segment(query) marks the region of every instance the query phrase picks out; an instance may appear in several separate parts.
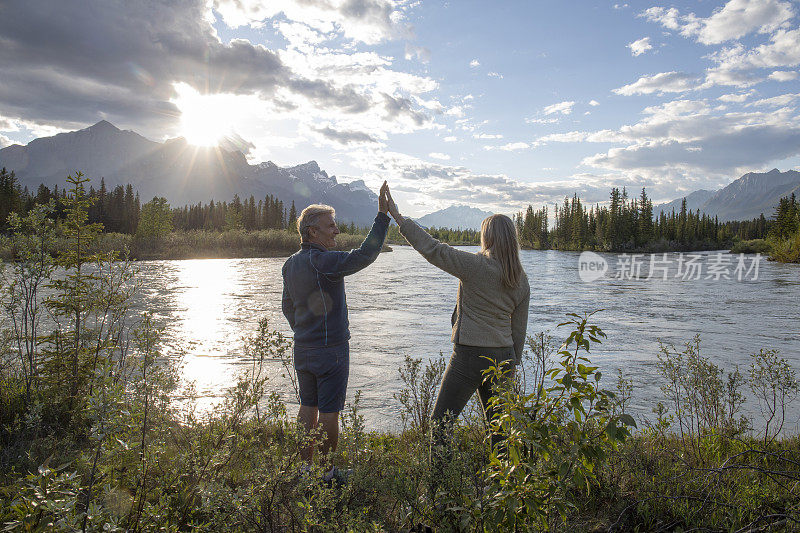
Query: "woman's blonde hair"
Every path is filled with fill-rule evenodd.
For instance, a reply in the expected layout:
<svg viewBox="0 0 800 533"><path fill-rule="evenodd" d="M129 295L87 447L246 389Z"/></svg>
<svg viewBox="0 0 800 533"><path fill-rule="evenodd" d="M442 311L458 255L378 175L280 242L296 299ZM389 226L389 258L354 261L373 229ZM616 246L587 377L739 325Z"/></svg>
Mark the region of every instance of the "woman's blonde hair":
<svg viewBox="0 0 800 533"><path fill-rule="evenodd" d="M508 216L500 214L494 214L483 220L481 227L481 253L499 262L502 272L502 280L504 285L510 288L516 288L519 284L523 271L519 256L519 244L516 226Z"/></svg>

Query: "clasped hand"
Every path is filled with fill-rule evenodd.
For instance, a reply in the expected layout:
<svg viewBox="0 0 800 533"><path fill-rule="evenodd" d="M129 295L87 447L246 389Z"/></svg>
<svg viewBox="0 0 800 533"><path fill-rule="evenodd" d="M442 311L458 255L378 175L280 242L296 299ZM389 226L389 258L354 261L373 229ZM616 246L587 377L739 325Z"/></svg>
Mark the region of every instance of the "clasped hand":
<svg viewBox="0 0 800 533"><path fill-rule="evenodd" d="M381 186L379 198L379 210L384 213L389 213L395 220L398 225L403 223L403 218L398 209L397 206L393 200L387 183L385 180L382 186Z"/></svg>

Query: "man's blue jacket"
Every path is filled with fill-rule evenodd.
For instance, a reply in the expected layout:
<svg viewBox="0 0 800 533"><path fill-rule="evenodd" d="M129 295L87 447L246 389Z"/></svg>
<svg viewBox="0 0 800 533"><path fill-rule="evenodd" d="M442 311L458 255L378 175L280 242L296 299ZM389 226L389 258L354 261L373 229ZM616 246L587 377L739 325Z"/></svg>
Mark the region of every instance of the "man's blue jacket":
<svg viewBox="0 0 800 533"><path fill-rule="evenodd" d="M302 242L300 250L286 260L282 268L283 282L282 310L294 332L295 345L305 347L320 347L334 345L349 340L350 334L344 283L344 276L355 273L373 263L380 252L388 230L389 218L386 214L379 212L369 233L359 248L347 252L331 251L314 243Z"/></svg>

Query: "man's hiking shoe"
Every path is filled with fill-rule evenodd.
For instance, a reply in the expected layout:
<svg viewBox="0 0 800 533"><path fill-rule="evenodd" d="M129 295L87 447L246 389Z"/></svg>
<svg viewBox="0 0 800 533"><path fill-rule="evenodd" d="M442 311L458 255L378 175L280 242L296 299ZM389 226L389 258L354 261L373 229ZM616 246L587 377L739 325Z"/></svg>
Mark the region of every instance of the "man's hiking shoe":
<svg viewBox="0 0 800 533"><path fill-rule="evenodd" d="M339 486L346 484L353 471L352 469L340 470L334 466L329 471L325 473L322 478L324 482L331 486L334 482Z"/></svg>
<svg viewBox="0 0 800 533"><path fill-rule="evenodd" d="M298 474L300 478L304 478L308 476L313 471L312 466L307 463L304 463L299 466L298 470Z"/></svg>

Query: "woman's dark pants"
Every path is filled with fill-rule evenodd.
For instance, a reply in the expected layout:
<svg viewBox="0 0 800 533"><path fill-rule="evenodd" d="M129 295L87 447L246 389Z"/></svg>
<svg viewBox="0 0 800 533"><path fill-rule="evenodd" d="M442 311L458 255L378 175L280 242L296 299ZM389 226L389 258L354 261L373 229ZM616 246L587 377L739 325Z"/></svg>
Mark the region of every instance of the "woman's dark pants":
<svg viewBox="0 0 800 533"><path fill-rule="evenodd" d="M499 367L506 371L505 379L509 379L513 374L515 355L513 347L479 347L454 344L454 351L444 373L440 390L432 413L431 462L434 476L439 476L443 467L452 459L452 447L451 443L454 421L463 410L473 393L477 390L487 421L491 421L495 412L489 405L489 400L495 393L496 381L490 376L484 375L484 371L493 366L504 365ZM493 433L491 439L493 449L504 440L501 435Z"/></svg>

